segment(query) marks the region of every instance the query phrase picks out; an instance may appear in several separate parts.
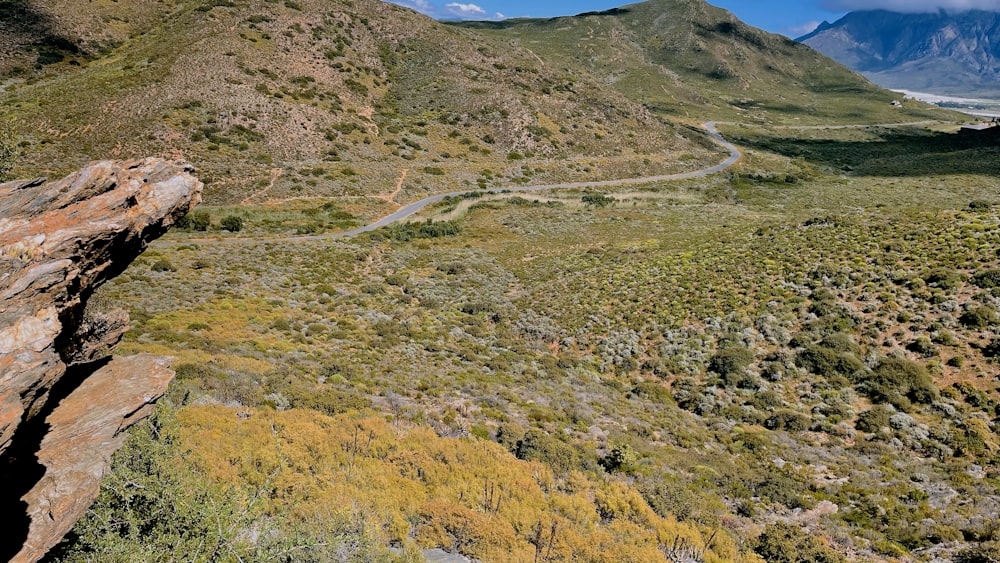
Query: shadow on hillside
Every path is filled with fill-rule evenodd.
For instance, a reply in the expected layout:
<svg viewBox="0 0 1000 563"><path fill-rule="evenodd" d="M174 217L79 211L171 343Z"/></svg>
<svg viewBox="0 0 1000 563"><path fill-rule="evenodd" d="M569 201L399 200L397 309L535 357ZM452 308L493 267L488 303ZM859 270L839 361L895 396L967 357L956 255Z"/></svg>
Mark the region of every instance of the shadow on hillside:
<svg viewBox="0 0 1000 563"><path fill-rule="evenodd" d="M0 33L8 37L17 38L18 42L32 47L38 52L38 65L48 64L62 60L64 55L75 55L83 53L80 46L57 31L55 23L49 14L26 2L0 2Z"/></svg>
<svg viewBox="0 0 1000 563"><path fill-rule="evenodd" d="M862 176L890 176L909 177L948 174L1000 175L1000 126L981 131L950 133L934 132L918 128L895 129L875 129L877 139L863 140L812 139L797 138L792 132L771 135L749 136L733 136L730 140L749 149L767 151L793 158L800 158L815 164Z"/></svg>

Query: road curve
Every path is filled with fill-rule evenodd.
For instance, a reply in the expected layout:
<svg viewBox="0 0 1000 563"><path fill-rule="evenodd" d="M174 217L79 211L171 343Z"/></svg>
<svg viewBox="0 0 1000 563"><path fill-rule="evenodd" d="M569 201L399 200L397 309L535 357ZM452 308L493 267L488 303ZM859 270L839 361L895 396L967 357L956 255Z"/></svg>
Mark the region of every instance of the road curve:
<svg viewBox="0 0 1000 563"><path fill-rule="evenodd" d="M689 172L648 177L582 182L574 182L504 188L498 190L504 193L531 192L559 189L580 189L634 185L688 179L708 176L727 169L736 163L743 155L738 148L726 140L716 129L717 122L708 122L702 125L711 137L720 145L729 151L729 157L718 164L708 168ZM229 244L267 242L307 241L325 240L350 237L381 228L410 217L429 205L447 198L468 193L473 190L465 190L431 196L408 204L370 224L351 230L333 233L266 238L240 238L176 241L178 243L217 244Z"/></svg>

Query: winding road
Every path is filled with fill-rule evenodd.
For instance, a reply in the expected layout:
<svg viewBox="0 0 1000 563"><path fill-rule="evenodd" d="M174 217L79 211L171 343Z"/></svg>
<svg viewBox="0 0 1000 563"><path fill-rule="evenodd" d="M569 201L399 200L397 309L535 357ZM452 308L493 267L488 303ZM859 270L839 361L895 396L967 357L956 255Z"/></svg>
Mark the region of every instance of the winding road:
<svg viewBox="0 0 1000 563"><path fill-rule="evenodd" d="M533 192L560 189L580 189L635 185L695 178L708 176L726 170L737 162L743 156L738 148L726 140L716 129L717 122L708 122L702 125L710 136L720 145L729 151L729 156L723 161L711 167L689 172L646 177L596 181L575 182L502 188L503 193ZM206 244L227 244L298 241L312 241L345 238L376 230L410 217L430 205L446 198L467 194L468 190L433 195L406 205L396 211L369 224L352 230L314 235L299 235L280 237L267 237L183 240L173 241L156 241L152 245L189 243Z"/></svg>
<svg viewBox="0 0 1000 563"><path fill-rule="evenodd" d="M716 128L716 122L710 122L703 124L710 136L730 152L730 156L722 162L709 168L684 173L647 177L597 181L564 183L503 188L502 193L531 192L558 189L580 189L645 184L664 181L679 180L708 176L729 168L741 158L742 154L737 147L725 140ZM431 196L411 203L390 214L368 225L348 231L318 235L295 237L301 240L314 240L347 237L375 230L410 217L429 205L450 197L458 196L470 192L467 190Z"/></svg>
<svg viewBox="0 0 1000 563"><path fill-rule="evenodd" d="M514 193L533 192L560 189L579 189L638 185L659 182L681 180L708 176L728 169L742 158L742 152L719 133L716 125L738 125L737 123L709 121L703 124L704 129L715 142L730 152L729 156L720 163L708 168L683 173L655 176L609 180L582 182L574 182L501 188L502 193ZM152 245L182 244L186 243L209 244L233 244L246 243L325 240L351 237L367 232L373 231L408 218L430 205L446 198L467 194L471 190L465 190L434 195L410 203L370 224L347 231L314 235L302 235L216 239L192 239L173 241L155 240ZM877 127L892 127L923 126L944 122L937 120L902 123L827 125L796 125L774 126L775 129L806 130L841 129L853 129ZM405 172L391 198L399 194L405 176Z"/></svg>

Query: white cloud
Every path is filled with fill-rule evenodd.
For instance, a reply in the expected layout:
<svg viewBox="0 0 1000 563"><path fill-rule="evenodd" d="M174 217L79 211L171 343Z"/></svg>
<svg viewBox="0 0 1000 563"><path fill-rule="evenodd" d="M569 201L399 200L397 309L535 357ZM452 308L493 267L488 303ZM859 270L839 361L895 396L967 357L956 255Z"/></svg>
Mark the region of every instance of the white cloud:
<svg viewBox="0 0 1000 563"><path fill-rule="evenodd" d="M481 18L486 16L486 11L481 7L472 3L465 4L456 2L452 2L445 6L449 13L456 16L469 19L476 18Z"/></svg>
<svg viewBox="0 0 1000 563"><path fill-rule="evenodd" d="M821 23L817 21L810 21L798 25L789 27L784 30L785 34L791 37L795 38L803 36L815 30Z"/></svg>
<svg viewBox="0 0 1000 563"><path fill-rule="evenodd" d="M824 7L837 11L876 10L885 10L904 13L924 13L945 10L951 12L958 12L972 10L1000 11L1000 3L996 0L824 0Z"/></svg>

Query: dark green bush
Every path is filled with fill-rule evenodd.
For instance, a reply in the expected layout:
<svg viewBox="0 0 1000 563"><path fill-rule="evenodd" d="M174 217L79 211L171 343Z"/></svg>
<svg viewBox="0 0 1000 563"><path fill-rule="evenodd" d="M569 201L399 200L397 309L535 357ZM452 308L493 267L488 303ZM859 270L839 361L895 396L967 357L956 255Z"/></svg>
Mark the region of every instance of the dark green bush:
<svg viewBox="0 0 1000 563"><path fill-rule="evenodd" d="M927 285L937 287L944 289L955 289L961 286L964 280L963 274L956 271L943 268L939 268L933 270L922 277Z"/></svg>
<svg viewBox="0 0 1000 563"><path fill-rule="evenodd" d="M524 460L534 460L541 461L550 465L557 471L564 472L581 469L582 461L580 454L575 448L540 430L529 430L517 443L513 450L514 455L518 458Z"/></svg>
<svg viewBox="0 0 1000 563"><path fill-rule="evenodd" d="M889 419L891 415L891 411L882 405L878 405L873 408L860 414L855 424L856 429L863 432L874 433L878 432L881 428L889 426Z"/></svg>
<svg viewBox="0 0 1000 563"><path fill-rule="evenodd" d="M820 346L824 347L839 353L851 353L858 357L861 353L861 348L854 340L850 334L839 332L827 336L820 341Z"/></svg>
<svg viewBox="0 0 1000 563"><path fill-rule="evenodd" d="M839 563L845 561L844 557L826 545L819 539L811 535L801 528L791 524L778 522L768 526L757 540L753 550L768 563Z"/></svg>
<svg viewBox="0 0 1000 563"><path fill-rule="evenodd" d="M593 193L589 193L582 196L581 201L586 204L601 207L605 207L616 202L615 198L601 194Z"/></svg>
<svg viewBox="0 0 1000 563"><path fill-rule="evenodd" d="M238 232L242 230L243 226L243 220L241 217L234 215L230 215L223 218L220 223L222 229L232 232Z"/></svg>
<svg viewBox="0 0 1000 563"><path fill-rule="evenodd" d="M992 307L984 306L973 306L965 311L958 319L965 327L976 329L984 329L990 326L997 324L998 320L997 312Z"/></svg>
<svg viewBox="0 0 1000 563"><path fill-rule="evenodd" d="M709 370L722 376L724 380L728 377L742 374L754 359L752 351L745 347L741 346L732 346L721 349L714 355L710 358L708 366Z"/></svg>
<svg viewBox="0 0 1000 563"><path fill-rule="evenodd" d="M852 354L848 353L840 353L820 345L809 345L796 356L795 361L796 365L808 370L812 373L826 377L831 377L839 375L850 376L865 369L864 363Z"/></svg>
<svg viewBox="0 0 1000 563"><path fill-rule="evenodd" d="M151 270L158 272L173 272L177 269L166 259L160 259L151 266Z"/></svg>
<svg viewBox="0 0 1000 563"><path fill-rule="evenodd" d="M931 339L926 336L921 336L909 343L906 347L909 350L927 358L937 355L937 349L932 342Z"/></svg>
<svg viewBox="0 0 1000 563"><path fill-rule="evenodd" d="M810 421L809 417L791 410L780 410L773 415L764 422L764 427L773 430L786 430L792 432L806 431L809 427Z"/></svg>
<svg viewBox="0 0 1000 563"><path fill-rule="evenodd" d="M860 382L862 391L875 403L889 403L901 409L907 409L910 402L921 404L928 404L934 401L938 396L938 392L924 366L907 359L891 358L884 358L874 370L865 375Z"/></svg>
<svg viewBox="0 0 1000 563"><path fill-rule="evenodd" d="M206 231L211 223L211 218L210 214L204 211L194 211L183 217L176 222L176 227L183 230Z"/></svg>
<svg viewBox="0 0 1000 563"><path fill-rule="evenodd" d="M996 269L991 269L978 272L973 276L971 280L973 284L981 288L988 289L1000 287L1000 270Z"/></svg>

